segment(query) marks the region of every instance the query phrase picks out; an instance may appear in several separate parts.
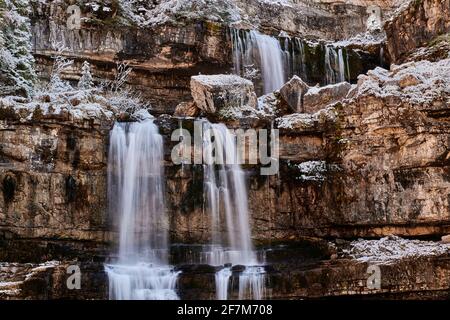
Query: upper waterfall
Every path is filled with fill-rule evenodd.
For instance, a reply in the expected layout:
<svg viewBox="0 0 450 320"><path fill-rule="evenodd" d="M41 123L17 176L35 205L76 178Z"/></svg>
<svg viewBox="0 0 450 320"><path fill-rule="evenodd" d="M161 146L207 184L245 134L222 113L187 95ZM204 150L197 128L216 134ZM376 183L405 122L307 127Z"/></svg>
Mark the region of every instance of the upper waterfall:
<svg viewBox="0 0 450 320"><path fill-rule="evenodd" d="M315 85L317 82L326 85L350 80L349 53L346 48L337 47L332 44L308 42L302 39L289 37L285 35L278 38L262 34L255 30L248 31L244 30L231 29L234 69L235 73L251 80L261 80L262 86L259 90L261 94L266 94L280 89L283 84L294 75L300 76L305 81Z"/></svg>

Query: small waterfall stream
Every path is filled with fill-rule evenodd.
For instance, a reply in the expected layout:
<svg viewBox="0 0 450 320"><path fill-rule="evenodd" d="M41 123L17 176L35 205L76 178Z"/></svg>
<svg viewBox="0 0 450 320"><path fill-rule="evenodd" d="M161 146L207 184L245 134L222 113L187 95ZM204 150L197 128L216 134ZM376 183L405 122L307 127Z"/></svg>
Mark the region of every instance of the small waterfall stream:
<svg viewBox="0 0 450 320"><path fill-rule="evenodd" d="M239 164L235 137L224 124L212 124L205 122L204 143L205 156L204 175L204 186L207 202L205 208L211 215L212 233L212 249L205 253L210 265L242 265L246 267L244 272L239 277L239 298L263 299L265 277L264 267L254 267L262 262L258 260L251 241L251 231L249 222L248 199L244 173ZM217 298L221 300L227 299L230 279L232 275L231 269L227 267L216 274L216 284Z"/></svg>
<svg viewBox="0 0 450 320"><path fill-rule="evenodd" d="M140 122L130 123L116 123L110 135L110 144L108 170L108 186L109 204L113 219L120 224L119 254L117 263L104 266L109 280L110 299L125 300L147 300L178 299L175 289L178 275L168 264L168 221L165 212L162 164L163 158L163 141L157 127L152 120L148 119Z"/></svg>

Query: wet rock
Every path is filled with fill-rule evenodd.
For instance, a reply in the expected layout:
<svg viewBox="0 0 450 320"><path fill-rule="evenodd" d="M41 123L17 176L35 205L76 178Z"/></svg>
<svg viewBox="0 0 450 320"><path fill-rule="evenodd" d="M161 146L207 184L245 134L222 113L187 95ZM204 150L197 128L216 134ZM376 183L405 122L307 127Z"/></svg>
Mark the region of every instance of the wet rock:
<svg viewBox="0 0 450 320"><path fill-rule="evenodd" d="M295 76L285 84L280 90L280 94L282 98L287 104L293 112L304 112L303 107L303 98L306 93L309 89L309 87L299 76Z"/></svg>
<svg viewBox="0 0 450 320"><path fill-rule="evenodd" d="M447 236L443 236L441 239L442 244L443 243L450 244L450 235L445 235Z"/></svg>
<svg viewBox="0 0 450 320"><path fill-rule="evenodd" d="M252 82L235 75L211 75L209 76L203 75L191 77L191 94L198 108L209 114L213 114L222 110L226 110L234 108L240 109L245 107L255 109L257 105L257 99Z"/></svg>
<svg viewBox="0 0 450 320"><path fill-rule="evenodd" d="M303 113L314 113L332 104L345 99L352 86L347 82L341 82L343 83L334 84L322 87L312 87L308 90L304 96L303 103Z"/></svg>
<svg viewBox="0 0 450 320"><path fill-rule="evenodd" d="M200 111L194 102L181 102L176 108L174 114L174 116L179 117L196 117L199 115Z"/></svg>

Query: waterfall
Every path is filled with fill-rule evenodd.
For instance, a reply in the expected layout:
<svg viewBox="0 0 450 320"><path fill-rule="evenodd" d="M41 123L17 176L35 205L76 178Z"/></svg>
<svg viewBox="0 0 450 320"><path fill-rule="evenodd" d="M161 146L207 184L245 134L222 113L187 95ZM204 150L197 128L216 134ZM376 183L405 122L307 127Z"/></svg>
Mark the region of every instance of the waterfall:
<svg viewBox="0 0 450 320"><path fill-rule="evenodd" d="M346 68L348 68L348 64L344 59L344 48L339 48L337 49L329 45L325 45L325 72L326 84L331 84L339 82L343 82L346 81Z"/></svg>
<svg viewBox="0 0 450 320"><path fill-rule="evenodd" d="M216 288L217 293L216 296L218 300L226 300L228 296L228 291L230 279L232 275L231 269L229 268L223 268L223 269L217 272L215 276Z"/></svg>
<svg viewBox="0 0 450 320"><path fill-rule="evenodd" d="M252 282L252 288L263 286L265 281L264 268L253 268L258 262L252 243L248 209L248 199L244 173L239 164L235 137L224 124L215 124L205 123L204 140L204 153L205 157L204 176L204 188L207 201L205 207L210 214L212 227L212 249L206 255L209 264L216 265L230 264L235 265L244 265L248 271L243 273L240 277L246 277L242 282L246 287L248 282ZM224 269L216 275L217 295L218 299L227 299L228 283L232 273ZM253 298L261 299L262 295L258 296L250 294ZM250 272L253 276L249 277ZM251 290L255 292L259 290Z"/></svg>
<svg viewBox="0 0 450 320"><path fill-rule="evenodd" d="M239 280L239 299L241 300L246 299L250 299L261 300L265 295L264 291L265 287L265 278L260 275L265 273L263 267L249 267L244 270L243 274L240 275Z"/></svg>
<svg viewBox="0 0 450 320"><path fill-rule="evenodd" d="M345 77L346 67L345 69L345 64L343 56L343 49L341 48L339 48L337 57L338 57L337 63L339 71L339 82L343 82L346 80Z"/></svg>
<svg viewBox="0 0 450 320"><path fill-rule="evenodd" d="M277 38L262 34L257 31L244 32L242 36L239 30L233 30L232 35L234 67L236 73L241 74L245 77L250 76L257 64L260 70L263 83L263 94L279 90L286 81L284 66L283 51Z"/></svg>
<svg viewBox="0 0 450 320"><path fill-rule="evenodd" d="M348 56L344 48L337 48L330 44L316 43L311 43L301 39L285 36L278 38L262 34L254 30L250 31L234 29L231 30L234 68L235 73L251 80L261 80L262 88L258 93L265 94L278 90L289 79L296 74L306 81L316 81L326 85L346 81L346 75L350 75ZM309 53L307 61L307 49ZM314 50L318 48L323 50Z"/></svg>
<svg viewBox="0 0 450 320"><path fill-rule="evenodd" d="M330 83L334 83L335 81L335 75L334 70L332 66L332 61L334 57L333 52L334 54L334 50L328 46L325 46L325 76L327 84Z"/></svg>
<svg viewBox="0 0 450 320"><path fill-rule="evenodd" d="M162 164L163 160L163 141L157 127L152 120L148 119L143 121L134 123L116 123L110 135L110 144L108 168L108 192L110 212L115 222L119 222L119 250L117 263L104 266L109 278L110 299L132 300L141 299L178 299L175 289L178 273L173 271L168 264L168 219L165 213Z"/></svg>

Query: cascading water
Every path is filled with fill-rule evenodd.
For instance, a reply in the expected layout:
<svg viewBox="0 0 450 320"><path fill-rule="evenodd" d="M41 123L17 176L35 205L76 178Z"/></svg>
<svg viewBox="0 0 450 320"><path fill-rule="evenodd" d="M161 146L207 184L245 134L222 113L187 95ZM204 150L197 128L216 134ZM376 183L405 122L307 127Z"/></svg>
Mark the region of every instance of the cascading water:
<svg viewBox="0 0 450 320"><path fill-rule="evenodd" d="M344 61L344 48L336 48L327 44L325 47L325 75L327 84L329 84L346 81L346 72L349 73L348 67L349 69L348 61Z"/></svg>
<svg viewBox="0 0 450 320"><path fill-rule="evenodd" d="M263 84L262 95L279 89L285 82L296 74L306 81L317 79L317 75L320 74L324 77L319 81L323 84L331 84L346 81L346 74L350 74L348 59L345 48L337 48L329 44L312 43L296 38L290 38L285 36L277 38L262 34L256 31L249 31L232 29L231 33L233 49L233 56L235 73L252 80L261 78ZM306 48L310 53L310 60L307 61ZM316 76L311 79L308 79L312 76Z"/></svg>
<svg viewBox="0 0 450 320"><path fill-rule="evenodd" d="M263 267L253 267L259 264L256 253L253 248L249 220L247 192L244 173L240 168L235 136L222 124L211 124L206 122L204 134L204 152L205 156L204 177L204 186L207 202L205 208L211 214L212 232L212 249L205 254L210 265L222 265L229 264L247 266L239 278L240 291L246 292L249 285L251 289L247 295L242 295L242 298L248 298L259 299L263 298L265 277ZM228 267L216 273L217 298L223 300L227 298L229 282L232 274ZM241 288L242 284L246 288Z"/></svg>
<svg viewBox="0 0 450 320"><path fill-rule="evenodd" d="M163 141L157 127L150 118L137 123L116 123L110 135L110 144L108 170L108 190L110 210L114 220L120 223L119 255L117 263L106 265L105 269L108 275L110 299L125 300L168 300L179 299L175 291L178 275L168 264L168 221L165 213L162 165L163 157Z"/></svg>
<svg viewBox="0 0 450 320"><path fill-rule="evenodd" d="M283 52L278 39L260 33L256 31L245 32L242 36L238 30L233 30L232 35L234 58L235 72L248 77L255 69L257 64L261 72L261 76L264 85L263 90L264 94L280 89L286 81L284 66Z"/></svg>

